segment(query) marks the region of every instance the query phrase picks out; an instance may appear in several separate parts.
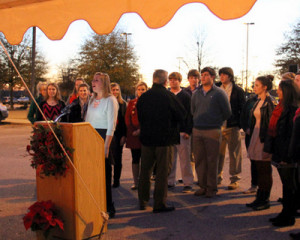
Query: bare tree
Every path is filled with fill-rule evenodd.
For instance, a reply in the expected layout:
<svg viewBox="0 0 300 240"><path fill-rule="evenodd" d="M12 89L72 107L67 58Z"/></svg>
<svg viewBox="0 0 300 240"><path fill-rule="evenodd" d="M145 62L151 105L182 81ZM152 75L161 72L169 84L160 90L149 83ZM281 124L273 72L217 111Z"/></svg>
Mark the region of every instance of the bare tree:
<svg viewBox="0 0 300 240"><path fill-rule="evenodd" d="M23 40L19 45L10 45L6 40L2 33L0 39L7 50L10 57L19 71L26 83L26 84L30 85L31 71L31 53L29 48L30 44L30 37L26 34ZM15 70L13 66L4 52L4 51L1 47L0 51L1 55L0 56L0 85L9 85L10 93L10 103L12 109L13 107L13 88L18 85L20 85L21 81ZM39 80L44 81L43 75L46 73L46 66L47 64L41 54L37 53L36 58L36 79Z"/></svg>
<svg viewBox="0 0 300 240"><path fill-rule="evenodd" d="M188 43L187 52L188 55L184 58L183 61L188 68L191 69L196 69L200 72L204 64L208 65L209 61L207 55L207 35L205 30L201 29L194 31L194 34L191 35L192 37ZM184 59L187 59L186 62Z"/></svg>
<svg viewBox="0 0 300 240"><path fill-rule="evenodd" d="M78 76L78 69L75 63L72 60L67 63L67 64L59 66L59 76L60 82L59 80L58 86L59 86L62 98L66 101L73 90L75 85L75 81Z"/></svg>
<svg viewBox="0 0 300 240"><path fill-rule="evenodd" d="M283 73L289 71L289 66L292 65L300 65L300 21L293 27L292 31L289 32L285 34L286 41L277 49L276 54L279 57L276 61L275 66L279 68L280 69L280 73Z"/></svg>

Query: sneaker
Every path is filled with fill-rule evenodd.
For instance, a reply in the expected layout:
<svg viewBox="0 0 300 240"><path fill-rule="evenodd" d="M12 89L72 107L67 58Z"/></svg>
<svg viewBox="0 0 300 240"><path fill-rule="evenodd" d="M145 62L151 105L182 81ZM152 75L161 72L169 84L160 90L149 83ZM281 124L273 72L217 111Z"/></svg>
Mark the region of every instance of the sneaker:
<svg viewBox="0 0 300 240"><path fill-rule="evenodd" d="M192 192L192 187L190 186L184 186L183 190L181 191L184 193L188 193Z"/></svg>
<svg viewBox="0 0 300 240"><path fill-rule="evenodd" d="M206 189L201 188L195 192L194 195L196 196L200 196L205 195L206 191Z"/></svg>
<svg viewBox="0 0 300 240"><path fill-rule="evenodd" d="M164 206L164 207L157 209L153 209L153 213L163 213L173 211L175 210L175 207L173 206Z"/></svg>
<svg viewBox="0 0 300 240"><path fill-rule="evenodd" d="M253 202L249 203L246 204L246 207L252 208L256 206L259 202L260 201L256 198Z"/></svg>
<svg viewBox="0 0 300 240"><path fill-rule="evenodd" d="M239 187L239 183L237 182L233 182L228 185L228 190L234 190L238 188Z"/></svg>
<svg viewBox="0 0 300 240"><path fill-rule="evenodd" d="M251 208L256 211L259 211L263 210L268 209L270 208L270 204L269 201L264 201L260 202Z"/></svg>
<svg viewBox="0 0 300 240"><path fill-rule="evenodd" d="M183 181L184 180L180 179L179 178L178 183L183 183Z"/></svg>
<svg viewBox="0 0 300 240"><path fill-rule="evenodd" d="M247 194L256 193L258 188L257 186L252 186L247 190L242 193Z"/></svg>

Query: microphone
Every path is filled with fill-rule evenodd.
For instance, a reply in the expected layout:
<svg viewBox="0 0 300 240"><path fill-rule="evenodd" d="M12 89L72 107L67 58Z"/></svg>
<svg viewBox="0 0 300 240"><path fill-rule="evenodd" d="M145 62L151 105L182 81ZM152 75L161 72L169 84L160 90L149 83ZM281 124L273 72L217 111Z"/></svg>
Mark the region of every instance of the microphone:
<svg viewBox="0 0 300 240"><path fill-rule="evenodd" d="M72 103L68 105L64 108L62 109L61 113L63 113L67 112L68 115L71 111L71 108L77 104L73 101Z"/></svg>
<svg viewBox="0 0 300 240"><path fill-rule="evenodd" d="M73 101L72 103L68 105L64 108L62 109L61 114L57 117L56 118L54 121L54 123L59 122L62 117L71 113L71 108L77 104Z"/></svg>

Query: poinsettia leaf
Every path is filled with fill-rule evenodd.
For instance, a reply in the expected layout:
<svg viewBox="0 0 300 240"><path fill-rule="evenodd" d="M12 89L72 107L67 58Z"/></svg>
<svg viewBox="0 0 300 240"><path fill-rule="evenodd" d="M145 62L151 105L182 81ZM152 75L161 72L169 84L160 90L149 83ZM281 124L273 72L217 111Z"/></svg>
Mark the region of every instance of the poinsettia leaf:
<svg viewBox="0 0 300 240"><path fill-rule="evenodd" d="M33 214L30 212L26 214L23 218L23 222L26 230L29 230L27 229L31 228L32 223L33 219Z"/></svg>

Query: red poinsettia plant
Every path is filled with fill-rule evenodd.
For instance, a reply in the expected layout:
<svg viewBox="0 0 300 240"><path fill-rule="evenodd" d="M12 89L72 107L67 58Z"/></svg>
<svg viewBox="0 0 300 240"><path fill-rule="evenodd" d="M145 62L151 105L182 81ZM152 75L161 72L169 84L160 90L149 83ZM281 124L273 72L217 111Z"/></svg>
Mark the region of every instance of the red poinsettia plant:
<svg viewBox="0 0 300 240"><path fill-rule="evenodd" d="M44 201L36 202L28 208L29 211L23 218L24 225L27 231L30 227L32 231L42 230L43 231L46 239L48 235L50 230L58 226L61 230L64 230L64 227L63 220L58 216L57 211L53 202L49 200L50 201Z"/></svg>
<svg viewBox="0 0 300 240"><path fill-rule="evenodd" d="M37 175L43 174L47 176L54 176L59 175L64 176L69 167L67 163L68 161L66 154L64 153L50 129L40 124L33 128L33 134L30 141L30 145L27 146L27 152L32 156L31 165L33 168L37 169ZM74 150L65 146L62 135L62 130L58 124L54 124L52 127L55 133L65 149L69 157Z"/></svg>

